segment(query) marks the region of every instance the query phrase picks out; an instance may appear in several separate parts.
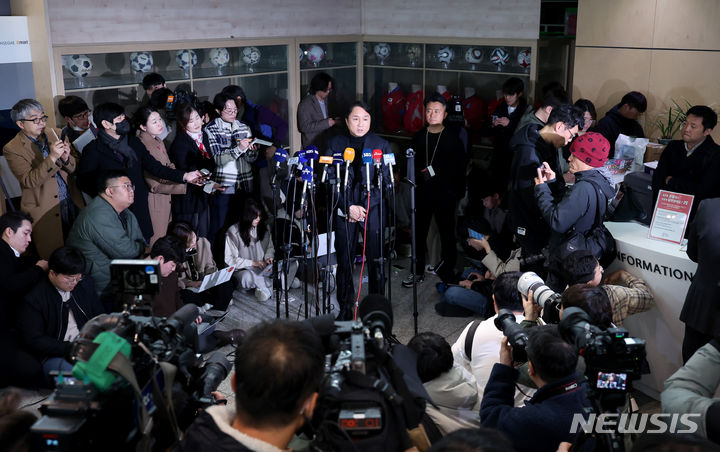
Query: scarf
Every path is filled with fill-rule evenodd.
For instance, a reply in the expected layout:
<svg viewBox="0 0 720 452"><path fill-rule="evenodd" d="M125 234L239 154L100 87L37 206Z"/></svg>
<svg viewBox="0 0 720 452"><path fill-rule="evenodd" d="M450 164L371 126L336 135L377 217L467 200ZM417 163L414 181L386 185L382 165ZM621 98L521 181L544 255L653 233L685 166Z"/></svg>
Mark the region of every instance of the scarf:
<svg viewBox="0 0 720 452"><path fill-rule="evenodd" d="M193 140L200 151L203 157L209 159L211 158L204 146L203 141L203 135L202 131L195 133L187 131L186 132Z"/></svg>
<svg viewBox="0 0 720 452"><path fill-rule="evenodd" d="M98 134L100 141L113 151L113 152L118 159L128 166L132 166L132 162L137 162L138 160L134 150L128 145L128 136L126 135L122 136L118 139L113 138L102 129Z"/></svg>

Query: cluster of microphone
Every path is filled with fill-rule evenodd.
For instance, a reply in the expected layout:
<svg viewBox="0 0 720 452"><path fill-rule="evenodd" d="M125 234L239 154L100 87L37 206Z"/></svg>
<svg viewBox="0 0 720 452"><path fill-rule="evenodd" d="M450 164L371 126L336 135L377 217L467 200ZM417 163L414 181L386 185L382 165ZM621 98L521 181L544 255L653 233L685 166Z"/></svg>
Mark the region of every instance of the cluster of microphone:
<svg viewBox="0 0 720 452"><path fill-rule="evenodd" d="M301 203L301 210L304 206L308 186L312 187L314 171L314 161L319 160L319 164L323 164L322 173L320 183L327 183L329 174L328 167L332 171L334 165L336 191L340 193L341 177L341 164L345 162L345 171L342 189L347 190L348 183L349 167L356 157L354 148L347 147L343 153L336 152L331 156L320 156L317 147L311 145L298 152L294 157L288 158L287 150L278 147L273 158L276 163L276 174L282 163L287 161L289 177L293 176L295 169L299 169L301 178L303 183ZM365 148L362 153L362 162L365 167L365 188L368 193L371 189L370 176L370 165L374 165L378 172L382 171L382 165L389 165L391 185L394 185L394 177L392 167L396 163L394 153L383 153L381 149L373 149ZM378 178L378 187L382 189L380 178ZM273 185L277 177L273 176Z"/></svg>

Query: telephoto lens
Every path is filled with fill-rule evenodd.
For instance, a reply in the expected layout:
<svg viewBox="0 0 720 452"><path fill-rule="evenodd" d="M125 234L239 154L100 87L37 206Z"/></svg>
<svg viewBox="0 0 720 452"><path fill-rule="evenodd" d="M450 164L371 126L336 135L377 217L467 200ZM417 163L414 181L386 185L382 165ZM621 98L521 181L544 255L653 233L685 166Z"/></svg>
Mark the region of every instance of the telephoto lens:
<svg viewBox="0 0 720 452"><path fill-rule="evenodd" d="M559 311L561 304L561 294L556 293L549 287L545 283L535 272L527 272L522 274L518 280L517 287L520 293L527 297L530 290L533 291L534 302L538 304L543 310L543 318L548 323L557 323L559 320Z"/></svg>
<svg viewBox="0 0 720 452"><path fill-rule="evenodd" d="M508 309L500 309L494 322L496 327L503 332L504 336L508 338L509 343L513 349L513 361L520 363L527 362L527 356L525 350L527 343L528 337L524 330L516 321L514 313Z"/></svg>

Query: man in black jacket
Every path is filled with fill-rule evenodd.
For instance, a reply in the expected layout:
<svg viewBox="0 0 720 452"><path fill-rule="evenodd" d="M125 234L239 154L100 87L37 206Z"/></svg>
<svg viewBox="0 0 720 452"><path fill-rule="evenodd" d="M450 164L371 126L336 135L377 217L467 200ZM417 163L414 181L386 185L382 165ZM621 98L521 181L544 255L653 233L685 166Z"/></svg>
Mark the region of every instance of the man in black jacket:
<svg viewBox="0 0 720 452"><path fill-rule="evenodd" d="M647 106L647 101L645 97L642 93L636 91L632 91L623 96L620 103L612 108L597 124L592 130L600 133L610 142L610 156L614 155L614 149L615 143L619 135L622 134L632 137L644 138L644 132L642 127L637 120L646 110Z"/></svg>
<svg viewBox="0 0 720 452"><path fill-rule="evenodd" d="M81 253L72 247L64 246L54 251L50 256L48 275L26 295L18 316L19 331L24 348L42 362L43 372L47 375L51 370L72 371L72 366L70 358L72 343L88 320L105 312L99 300L92 277L83 275L86 260Z"/></svg>
<svg viewBox="0 0 720 452"><path fill-rule="evenodd" d="M696 105L687 110L686 119L682 129L682 140L673 140L662 153L652 180L653 197L655 201L661 189L688 194L695 196L692 208L691 219L702 200L708 198L716 197L720 192L720 184L717 180L720 169L720 147L714 141L710 135L717 122L717 114L708 106Z"/></svg>
<svg viewBox="0 0 720 452"><path fill-rule="evenodd" d="M308 420L312 418L318 397L318 391L323 374L323 347L317 333L308 326L298 322L277 321L256 326L236 351L235 373L232 377L232 385L236 395L236 414L223 405L212 406L199 415L178 448L178 452L205 450L210 443L216 451L285 450L294 433Z"/></svg>
<svg viewBox="0 0 720 452"><path fill-rule="evenodd" d="M34 260L20 257L27 249L31 241L32 227L32 217L22 212L16 211L5 214L0 219L0 287L3 293L0 299L0 355L0 388L11 384L26 387L36 387L42 383L42 374L40 364L36 359L19 348L17 341L17 332L13 321L24 295L42 279L48 267L47 261L42 260L35 262Z"/></svg>
<svg viewBox="0 0 720 452"><path fill-rule="evenodd" d="M98 177L104 170L125 170L135 188L135 200L130 210L135 214L146 242L154 235L148 207L148 189L144 177L144 171L159 178L178 183L199 181L203 175L198 171L183 172L165 166L152 157L140 140L130 133L130 125L125 116L122 106L112 103L107 103L96 106L93 118L98 131L98 137L84 148L76 174L78 187L84 192L93 197L98 193Z"/></svg>
<svg viewBox="0 0 720 452"><path fill-rule="evenodd" d="M536 254L547 245L550 232L549 227L535 201L534 188L538 170L546 162L549 169L560 175L559 156L556 148L567 145L577 133L580 125L584 123L583 112L577 107L570 105L562 105L553 109L548 118L547 124L542 127L534 123L530 123L516 133L510 144L514 154L511 172L509 203L512 227L525 256ZM564 179L561 177L551 181L548 185L554 197L560 197L565 189Z"/></svg>

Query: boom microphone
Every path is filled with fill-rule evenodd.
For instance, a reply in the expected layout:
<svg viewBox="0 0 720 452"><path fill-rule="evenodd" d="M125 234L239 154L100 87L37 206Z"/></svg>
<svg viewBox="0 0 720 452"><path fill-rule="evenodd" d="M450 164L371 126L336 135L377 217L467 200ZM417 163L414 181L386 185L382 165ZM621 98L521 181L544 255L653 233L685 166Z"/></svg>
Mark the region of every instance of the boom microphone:
<svg viewBox="0 0 720 452"><path fill-rule="evenodd" d="M372 154L373 162L376 168L378 175L380 174L383 158L383 153L381 149L373 149ZM381 179L382 178L378 177L378 188L383 188L379 185L381 184Z"/></svg>
<svg viewBox="0 0 720 452"><path fill-rule="evenodd" d="M303 185L301 202L300 206L300 210L302 210L305 204L306 194L308 183L312 184L313 176L313 169L309 166L305 166L302 170L302 175Z"/></svg>
<svg viewBox="0 0 720 452"><path fill-rule="evenodd" d="M365 166L366 174L366 188L367 192L370 192L370 165L373 159L373 152L368 148L364 148L362 154L362 162Z"/></svg>
<svg viewBox="0 0 720 452"><path fill-rule="evenodd" d="M325 183L327 172L328 165L332 165L333 161L333 157L329 156L323 156L319 157L319 163L324 164L324 165L321 178L321 183Z"/></svg>
<svg viewBox="0 0 720 452"><path fill-rule="evenodd" d="M389 168L391 183L391 185L394 185L394 179L393 168L392 168L396 163L394 153L387 153L383 155L384 164L385 163Z"/></svg>
<svg viewBox="0 0 720 452"><path fill-rule="evenodd" d="M346 147L343 156L346 166L344 185L344 190L346 190L348 185L349 166L353 161L355 157L355 152L354 148Z"/></svg>
<svg viewBox="0 0 720 452"><path fill-rule="evenodd" d="M287 157L287 151L281 147L278 147L275 152L273 158L276 164L275 172L273 176L272 183L274 185L276 180L277 174L281 163L286 161Z"/></svg>
<svg viewBox="0 0 720 452"><path fill-rule="evenodd" d="M339 194L340 186L340 168L343 161L343 157L342 153L338 152L334 152L333 155L333 163L335 164L336 178L336 183L337 191Z"/></svg>
<svg viewBox="0 0 720 452"><path fill-rule="evenodd" d="M305 156L310 162L310 166L314 171L314 161L319 159L319 154L318 149L315 145L310 145L305 148Z"/></svg>

